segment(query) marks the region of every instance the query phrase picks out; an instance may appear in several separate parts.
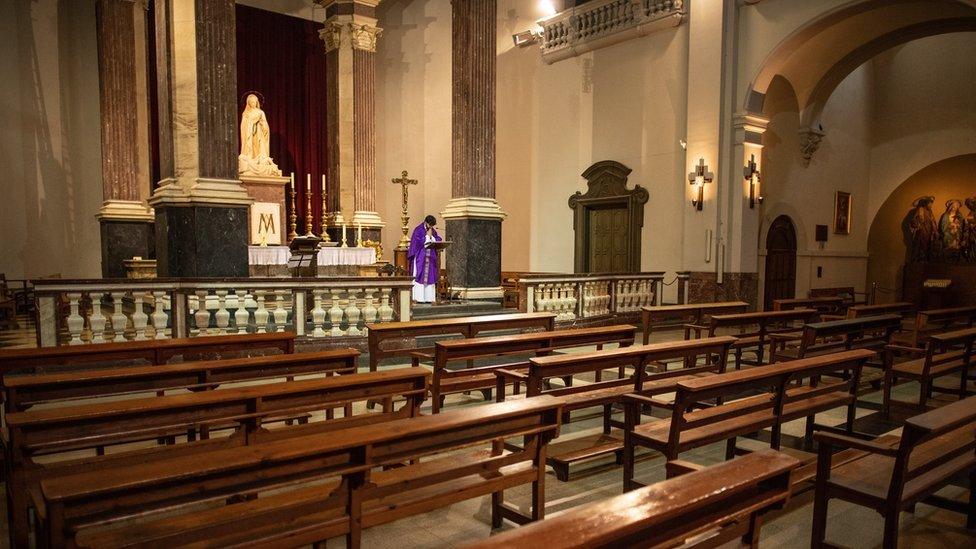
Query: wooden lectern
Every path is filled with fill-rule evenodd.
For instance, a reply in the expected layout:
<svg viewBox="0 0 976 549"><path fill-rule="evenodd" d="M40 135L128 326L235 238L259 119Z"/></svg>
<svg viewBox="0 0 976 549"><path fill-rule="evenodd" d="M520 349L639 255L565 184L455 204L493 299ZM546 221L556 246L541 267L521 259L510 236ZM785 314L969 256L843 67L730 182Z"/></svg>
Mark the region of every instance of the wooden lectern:
<svg viewBox="0 0 976 549"><path fill-rule="evenodd" d="M437 242L429 242L425 244L425 249L432 249L436 251L437 257L437 264L439 268L439 277L435 287L435 304L439 304L445 295L450 301L450 286L447 269L443 267L443 263L442 259L444 250L450 246L453 242L449 241L441 241Z"/></svg>

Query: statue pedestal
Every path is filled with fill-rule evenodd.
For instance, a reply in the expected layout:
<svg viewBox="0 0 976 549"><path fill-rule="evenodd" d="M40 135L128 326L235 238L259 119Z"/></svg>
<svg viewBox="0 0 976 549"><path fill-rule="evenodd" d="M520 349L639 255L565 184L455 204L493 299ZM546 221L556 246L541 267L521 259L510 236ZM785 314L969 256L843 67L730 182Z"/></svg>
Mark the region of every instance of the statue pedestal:
<svg viewBox="0 0 976 549"><path fill-rule="evenodd" d="M268 225L260 226L260 212L266 215L270 212L268 204L278 204L277 216L273 221L274 234L280 235L280 239L270 238L266 243L270 245L287 245L287 222L285 201L286 197L286 188L290 180L287 176L276 176L239 175L240 179L248 195L255 200L248 213L248 242L253 245L258 245L262 243L258 236L259 228L263 230L270 229Z"/></svg>

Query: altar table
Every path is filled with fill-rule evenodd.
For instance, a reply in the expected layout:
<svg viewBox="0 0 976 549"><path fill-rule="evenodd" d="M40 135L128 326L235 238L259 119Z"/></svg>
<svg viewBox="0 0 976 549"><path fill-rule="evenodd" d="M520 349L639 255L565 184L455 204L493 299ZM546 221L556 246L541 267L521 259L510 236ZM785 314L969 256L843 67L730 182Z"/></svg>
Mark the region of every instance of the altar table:
<svg viewBox="0 0 976 549"><path fill-rule="evenodd" d="M338 247L324 247L319 249L318 256L318 266L339 266L346 265L359 266L372 265L376 263L376 252L374 248L368 247L359 248L355 247L344 248ZM248 246L248 259L249 265L287 265L291 250L286 246Z"/></svg>

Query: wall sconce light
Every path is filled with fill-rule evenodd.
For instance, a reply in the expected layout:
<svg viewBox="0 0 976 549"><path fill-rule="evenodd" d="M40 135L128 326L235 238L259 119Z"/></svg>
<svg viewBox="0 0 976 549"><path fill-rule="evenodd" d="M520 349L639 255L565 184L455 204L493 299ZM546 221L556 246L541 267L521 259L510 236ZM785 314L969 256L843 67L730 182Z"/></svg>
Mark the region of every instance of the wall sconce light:
<svg viewBox="0 0 976 549"><path fill-rule="evenodd" d="M744 178L749 181L749 205L750 209L754 208L756 203L763 204L764 198L761 193L760 182L761 175L756 163L754 154L752 154L748 163L743 170Z"/></svg>
<svg viewBox="0 0 976 549"><path fill-rule="evenodd" d="M521 48L527 47L541 41L542 35L541 31L537 29L531 29L512 35L513 41L515 46Z"/></svg>
<svg viewBox="0 0 976 549"><path fill-rule="evenodd" d="M692 205L699 211L703 209L704 189L704 185L713 181L714 175L712 172L708 171L708 167L705 163L704 159L700 158L698 165L696 165L694 171L688 173L688 178L691 186L697 188L697 197L692 199Z"/></svg>

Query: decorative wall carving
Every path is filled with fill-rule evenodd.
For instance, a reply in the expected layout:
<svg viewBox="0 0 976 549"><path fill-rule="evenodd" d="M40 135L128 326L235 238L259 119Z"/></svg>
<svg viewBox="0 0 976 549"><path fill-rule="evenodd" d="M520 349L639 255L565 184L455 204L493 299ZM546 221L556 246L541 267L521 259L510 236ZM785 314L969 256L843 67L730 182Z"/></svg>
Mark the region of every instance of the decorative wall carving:
<svg viewBox="0 0 976 549"><path fill-rule="evenodd" d="M587 181L588 190L585 194L578 191L569 198L569 207L574 210L575 250L575 272L596 272L592 264L594 256L604 253L614 258L600 264L612 264L618 267L611 270L635 272L640 270L641 233L644 205L649 199L648 191L639 185L627 190L627 179L632 170L617 161L605 160L591 165L582 175Z"/></svg>
<svg viewBox="0 0 976 549"><path fill-rule="evenodd" d="M804 166L808 166L813 156L818 149L825 134L822 129L818 129L809 127L799 129L800 147Z"/></svg>

